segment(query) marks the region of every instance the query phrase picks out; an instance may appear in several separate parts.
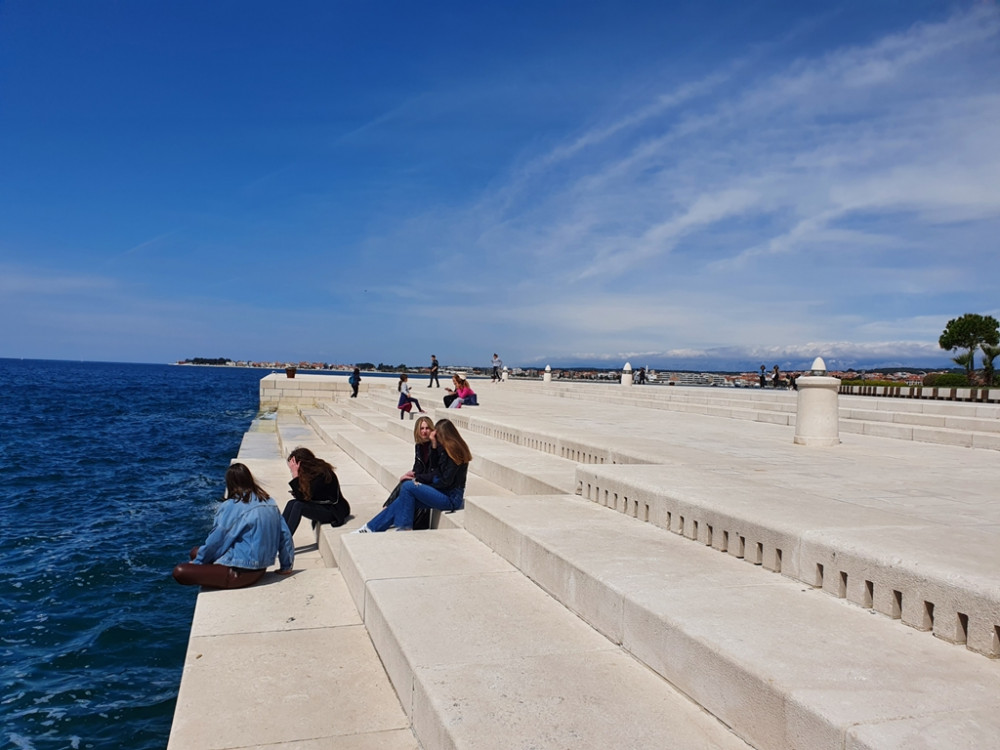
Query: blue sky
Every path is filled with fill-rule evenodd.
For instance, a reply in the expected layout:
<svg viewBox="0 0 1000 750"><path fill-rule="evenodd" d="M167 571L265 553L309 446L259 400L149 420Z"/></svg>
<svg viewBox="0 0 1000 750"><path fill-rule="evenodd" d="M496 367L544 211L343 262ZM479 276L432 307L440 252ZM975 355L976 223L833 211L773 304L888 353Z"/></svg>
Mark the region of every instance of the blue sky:
<svg viewBox="0 0 1000 750"><path fill-rule="evenodd" d="M486 365L495 350L511 365L631 364L676 369L796 368L824 355L830 366L950 365L936 341L948 320L970 311L1000 317L1000 9L995 2L888 1L496 2L156 2L4 0L0 8L0 356L147 362L196 357L424 364L433 352L445 363Z"/></svg>

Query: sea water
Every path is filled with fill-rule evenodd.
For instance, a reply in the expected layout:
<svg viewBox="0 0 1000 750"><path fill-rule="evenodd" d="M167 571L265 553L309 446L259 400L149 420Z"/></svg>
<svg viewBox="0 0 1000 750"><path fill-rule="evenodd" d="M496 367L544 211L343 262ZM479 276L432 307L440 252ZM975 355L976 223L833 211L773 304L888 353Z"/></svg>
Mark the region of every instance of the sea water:
<svg viewBox="0 0 1000 750"><path fill-rule="evenodd" d="M214 504L224 493L224 474L258 408L258 384L268 370L218 367L0 360L0 489L5 493L0 534L0 747L25 749L100 748L161 749L166 746L198 588L177 586L169 572L210 530Z"/></svg>

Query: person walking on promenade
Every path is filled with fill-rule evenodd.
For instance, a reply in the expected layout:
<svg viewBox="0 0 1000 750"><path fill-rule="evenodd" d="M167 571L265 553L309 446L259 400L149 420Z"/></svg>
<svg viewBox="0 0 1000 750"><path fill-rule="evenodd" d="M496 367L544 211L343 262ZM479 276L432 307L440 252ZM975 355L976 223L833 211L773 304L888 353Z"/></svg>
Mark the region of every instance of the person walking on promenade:
<svg viewBox="0 0 1000 750"><path fill-rule="evenodd" d="M759 378L760 388L762 389L766 388L766 377L765 366L762 364L760 367L760 371Z"/></svg>
<svg viewBox="0 0 1000 750"><path fill-rule="evenodd" d="M431 364L430 368L428 388L435 384L440 388L440 384L438 378L439 368L439 364L436 356L432 354L431 357Z"/></svg>
<svg viewBox="0 0 1000 750"><path fill-rule="evenodd" d="M308 448L298 447L288 456L287 463L292 476L289 485L293 497L286 504L282 515L290 530L294 534L302 517L310 518L314 527L319 524L328 523L335 527L343 525L350 515L351 509L347 500L343 497L334 467L324 460L319 458Z"/></svg>
<svg viewBox="0 0 1000 750"><path fill-rule="evenodd" d="M780 381L780 372L779 368L776 364L773 368L772 381L773 388L776 389L779 387Z"/></svg>
<svg viewBox="0 0 1000 750"><path fill-rule="evenodd" d="M411 388L408 383L408 377L406 373L401 373L399 381L397 385L397 389L400 395L397 407L400 411L400 419L403 419L405 413L410 411L411 405L415 405L419 413L426 413L422 409L418 400L410 395Z"/></svg>
<svg viewBox="0 0 1000 750"><path fill-rule="evenodd" d="M421 507L449 511L461 509L464 505L464 495L469 463L472 459L471 451L452 422L446 418L437 422L429 437L436 446L434 450L437 462L437 469L431 483L422 482L417 478L403 483L398 497L371 520L353 533L365 533L382 532L394 526L399 530L412 530L416 508Z"/></svg>
<svg viewBox="0 0 1000 750"><path fill-rule="evenodd" d="M492 383L501 382L501 372L503 364L497 353L494 353L492 359Z"/></svg>
<svg viewBox="0 0 1000 750"><path fill-rule="evenodd" d="M356 366L348 380L352 388L352 393L351 398L356 398L358 394L359 385L361 381L360 369Z"/></svg>
<svg viewBox="0 0 1000 750"><path fill-rule="evenodd" d="M217 510L214 525L204 544L191 550L191 562L176 565L172 574L175 580L183 585L199 585L223 589L233 589L247 587L257 582L278 556L280 567L278 573L284 575L292 573L295 551L291 533L274 500L258 484L247 467L241 463L233 463L226 472L226 495Z"/></svg>

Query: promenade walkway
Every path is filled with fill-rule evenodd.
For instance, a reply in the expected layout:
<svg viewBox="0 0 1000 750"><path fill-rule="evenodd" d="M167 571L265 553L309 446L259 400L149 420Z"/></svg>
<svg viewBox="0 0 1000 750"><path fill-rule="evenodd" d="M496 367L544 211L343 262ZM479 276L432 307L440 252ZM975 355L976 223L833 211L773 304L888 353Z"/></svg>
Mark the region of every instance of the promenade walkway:
<svg viewBox="0 0 1000 750"><path fill-rule="evenodd" d="M305 526L298 531L300 573L242 592L204 592L199 598L170 747L675 748L1000 748L1000 504L996 495L1000 455L991 447L962 447L960 423L987 445L1000 416L984 406L951 404L931 442L842 430L842 445L826 449L793 444L795 393L480 382L480 407L435 412L458 423L475 454L465 510L440 517L437 530L352 537L324 526L318 540ZM354 401L338 395L256 422L239 454L283 501L288 476L281 455L302 443L334 462L356 512L351 529L372 516L412 456L411 421L397 419L394 390L373 389ZM881 399L842 399L842 411L880 412L879 422L906 422ZM228 695L222 711L207 696Z"/></svg>

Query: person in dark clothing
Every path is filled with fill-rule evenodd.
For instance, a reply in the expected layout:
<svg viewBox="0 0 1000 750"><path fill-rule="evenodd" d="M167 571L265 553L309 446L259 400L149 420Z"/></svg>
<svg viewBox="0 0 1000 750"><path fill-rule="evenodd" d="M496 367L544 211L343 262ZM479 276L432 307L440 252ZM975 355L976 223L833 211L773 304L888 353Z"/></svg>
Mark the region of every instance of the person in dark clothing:
<svg viewBox="0 0 1000 750"><path fill-rule="evenodd" d="M414 428L415 452L413 468L400 477L400 482L415 480L427 484L432 484L437 468L436 440L431 436L434 436L434 424L430 417L422 416L417 421Z"/></svg>
<svg viewBox="0 0 1000 750"><path fill-rule="evenodd" d="M409 481L416 481L432 485L437 469L437 462L436 443L431 437L434 433L434 423L428 416L421 416L416 421L413 432L415 444L413 468L401 476L397 484L383 505L383 509L387 507L398 498L402 486ZM427 507L418 507L414 516L413 529L429 529L430 521L430 513Z"/></svg>
<svg viewBox="0 0 1000 750"><path fill-rule="evenodd" d="M436 384L439 389L440 385L438 378L439 368L439 364L436 356L432 354L431 357L431 363L429 375L429 382L427 387L429 388Z"/></svg>
<svg viewBox="0 0 1000 750"><path fill-rule="evenodd" d="M334 526L341 526L349 518L351 510L348 501L343 496L334 467L327 462L315 456L311 450L299 446L288 456L288 465L292 475L289 486L293 496L286 504L282 514L291 532L295 532L303 516L312 520L314 527L319 524L328 523Z"/></svg>
<svg viewBox="0 0 1000 750"><path fill-rule="evenodd" d="M416 478L403 483L398 498L367 523L353 533L383 532L393 526L401 530L412 529L417 508L422 506L428 508L448 511L457 510L464 506L464 495L469 463L472 459L471 452L451 420L443 419L437 422L430 436L436 456L437 468L432 483L425 483Z"/></svg>
<svg viewBox="0 0 1000 750"><path fill-rule="evenodd" d="M361 381L360 371L359 367L355 367L352 373L349 377L349 382L352 388L352 393L351 398L356 398L358 394L359 385Z"/></svg>

